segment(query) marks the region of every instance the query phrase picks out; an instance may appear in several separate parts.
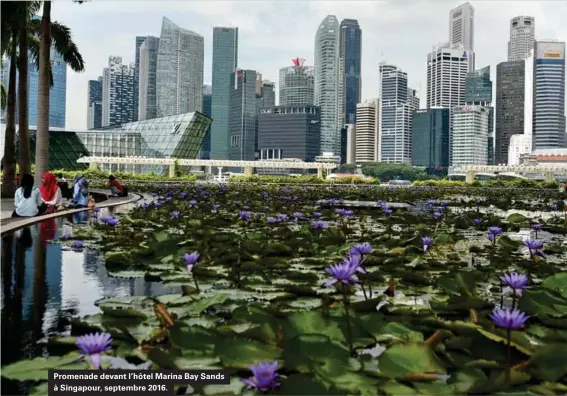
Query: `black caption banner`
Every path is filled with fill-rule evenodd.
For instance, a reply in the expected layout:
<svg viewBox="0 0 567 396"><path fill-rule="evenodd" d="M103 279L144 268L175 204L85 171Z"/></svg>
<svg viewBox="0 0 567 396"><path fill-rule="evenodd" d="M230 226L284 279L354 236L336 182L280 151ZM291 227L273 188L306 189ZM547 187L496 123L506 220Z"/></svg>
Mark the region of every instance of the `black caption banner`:
<svg viewBox="0 0 567 396"><path fill-rule="evenodd" d="M48 396L63 396L80 394L95 395L103 395L115 393L121 393L125 394L140 393L147 395L174 395L174 385L217 384L230 384L230 376L227 371L217 370L49 370L48 385L49 389Z"/></svg>

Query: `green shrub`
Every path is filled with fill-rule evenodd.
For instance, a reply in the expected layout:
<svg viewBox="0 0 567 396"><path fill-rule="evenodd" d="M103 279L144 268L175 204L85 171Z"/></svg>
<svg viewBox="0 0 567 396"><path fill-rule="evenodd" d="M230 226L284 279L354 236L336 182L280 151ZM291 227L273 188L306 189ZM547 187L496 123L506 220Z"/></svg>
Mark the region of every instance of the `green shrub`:
<svg viewBox="0 0 567 396"><path fill-rule="evenodd" d="M228 182L239 183L274 183L310 184L332 183L339 184L379 184L379 181L375 179L365 179L355 175L332 180L322 179L314 175L294 176L296 177L284 176L267 176L255 175L250 177L240 176L231 176Z"/></svg>
<svg viewBox="0 0 567 396"><path fill-rule="evenodd" d="M197 180L197 175L182 175L171 178L153 173L145 174L141 174L117 171L112 173L116 178L122 181L124 180L145 181L162 181L166 180L175 181L182 181L193 182ZM98 169L88 169L83 171L75 171L57 170L51 171L55 174L61 173L67 180L72 181L77 174L83 174L89 180L97 180L102 179L107 180L111 173L105 172Z"/></svg>

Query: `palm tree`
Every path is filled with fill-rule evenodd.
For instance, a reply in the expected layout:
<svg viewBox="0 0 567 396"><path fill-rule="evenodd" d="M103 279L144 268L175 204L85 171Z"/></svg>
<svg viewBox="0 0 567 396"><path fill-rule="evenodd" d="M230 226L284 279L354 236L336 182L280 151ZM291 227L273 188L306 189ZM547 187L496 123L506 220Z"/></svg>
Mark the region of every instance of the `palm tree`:
<svg viewBox="0 0 567 396"><path fill-rule="evenodd" d="M72 41L71 32L69 28L56 22L51 22L51 1L43 1L43 12L40 29L39 66L37 128L36 132L35 179L36 184L40 183L42 175L49 170L49 103L50 85L52 85L50 56L52 44L56 52L61 55L64 61L73 71L78 72L84 71L84 62L76 44Z"/></svg>

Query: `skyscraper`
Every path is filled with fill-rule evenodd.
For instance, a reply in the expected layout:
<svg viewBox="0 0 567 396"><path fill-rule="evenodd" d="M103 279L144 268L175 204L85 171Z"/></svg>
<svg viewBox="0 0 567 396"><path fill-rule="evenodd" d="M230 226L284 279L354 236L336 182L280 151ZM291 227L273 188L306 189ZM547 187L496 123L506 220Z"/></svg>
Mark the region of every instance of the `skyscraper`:
<svg viewBox="0 0 567 396"><path fill-rule="evenodd" d="M378 161L396 163L411 163L411 119L413 107L408 101L408 81L407 74L401 70L396 66L382 62L379 67L380 77L380 100L381 102L379 131L380 141L380 157Z"/></svg>
<svg viewBox="0 0 567 396"><path fill-rule="evenodd" d="M465 102L468 104L476 104L488 107L492 104L492 82L490 79L490 65L483 68L469 73L468 74L465 81Z"/></svg>
<svg viewBox="0 0 567 396"><path fill-rule="evenodd" d="M465 101L466 79L469 69L469 53L461 43L452 44L444 43L434 48L432 52L428 54L427 61L427 93L426 108L439 107L451 108L455 106L463 105Z"/></svg>
<svg viewBox="0 0 567 396"><path fill-rule="evenodd" d="M159 47L159 37L147 36L139 48L137 58L138 64L136 69L138 77L138 120L143 120L152 119L157 117L156 100L157 78L156 74L157 68L157 59Z"/></svg>
<svg viewBox="0 0 567 396"><path fill-rule="evenodd" d="M450 110L446 108L430 108L414 112L412 118L412 165L425 167L432 174L435 170L448 168L449 164L449 144L450 122Z"/></svg>
<svg viewBox="0 0 567 396"><path fill-rule="evenodd" d="M87 129L92 129L101 128L102 124L102 77L100 77L96 80L89 80L88 85L88 98L87 121Z"/></svg>
<svg viewBox="0 0 567 396"><path fill-rule="evenodd" d="M241 70L237 69L231 76L231 83L229 114L229 127L230 145L228 149L228 160L241 160L250 161L255 160L256 146L256 117L257 113L256 92L256 71L252 70Z"/></svg>
<svg viewBox="0 0 567 396"><path fill-rule="evenodd" d="M566 147L565 92L565 42L537 40L534 46L534 80L533 103L533 137L532 141L533 149L549 149Z"/></svg>
<svg viewBox="0 0 567 396"><path fill-rule="evenodd" d="M471 4L467 2L455 8L450 11L449 26L449 42L451 45L456 44L462 44L464 48L469 54L468 58L469 66L469 71L473 71L475 67L474 52L474 8Z"/></svg>
<svg viewBox="0 0 567 396"><path fill-rule="evenodd" d="M502 62L497 65L496 86L495 121L494 164L508 164L508 154L511 136L524 133L525 86L525 70L524 61L518 61ZM531 107L531 102L526 104Z"/></svg>
<svg viewBox="0 0 567 396"><path fill-rule="evenodd" d="M203 85L203 112L206 116L211 117L212 92L212 87L209 85ZM205 137L203 141L199 158L204 159L210 159L210 149L211 143L210 126L207 130Z"/></svg>
<svg viewBox="0 0 567 396"><path fill-rule="evenodd" d="M372 99L357 104L355 146L356 156L355 154L356 163L363 163L376 162L378 159L378 141L379 137L378 133L379 127L379 117L380 103L379 99Z"/></svg>
<svg viewBox="0 0 567 396"><path fill-rule="evenodd" d="M452 121L452 152L451 157L453 165L487 165L488 161L488 125L489 109L479 105L467 105L454 108L451 113Z"/></svg>
<svg viewBox="0 0 567 396"><path fill-rule="evenodd" d="M122 57L116 56L110 56L108 67L103 69L102 84L102 125L103 127L132 122L134 115L133 103L134 89L134 65L122 65Z"/></svg>
<svg viewBox="0 0 567 396"><path fill-rule="evenodd" d="M305 106L314 104L314 71L313 67L304 65L305 59L301 58L292 59L293 65L281 68L279 72L279 106Z"/></svg>
<svg viewBox="0 0 567 396"><path fill-rule="evenodd" d="M361 39L362 33L357 20L349 19L344 19L340 25L340 38L339 53L341 68L341 85L343 109L344 113L344 123L349 124L356 123L357 103L361 102Z"/></svg>
<svg viewBox="0 0 567 396"><path fill-rule="evenodd" d="M256 92L256 96L257 108L258 110L265 107L275 107L275 84L268 80L260 80ZM257 76L262 77L258 74Z"/></svg>
<svg viewBox="0 0 567 396"><path fill-rule="evenodd" d="M211 159L228 159L229 143L229 114L230 100L233 82L231 86L231 76L235 71L237 67L238 53L238 28L215 27L213 31L212 82L212 91L211 116L214 120L210 130L211 140L211 146L210 155Z"/></svg>
<svg viewBox="0 0 567 396"><path fill-rule="evenodd" d="M518 16L510 19L510 39L508 43L508 61L520 61L525 59L529 55L531 50L534 48L535 36L535 18L530 16Z"/></svg>
<svg viewBox="0 0 567 396"><path fill-rule="evenodd" d="M339 26L337 18L333 15L329 15L320 24L316 34L315 43L315 105L321 107L321 149L322 153L328 152L336 154L340 153L340 130L343 126L343 114L340 107L339 48Z"/></svg>
<svg viewBox="0 0 567 396"><path fill-rule="evenodd" d="M135 41L135 57L134 80L134 121L138 121L139 107L139 81L140 75L139 77L140 69L140 48L142 44L146 41L146 36L136 36Z"/></svg>
<svg viewBox="0 0 567 396"><path fill-rule="evenodd" d="M181 28L164 16L162 23L157 60L157 87L156 94L157 116L162 117L178 114L202 111L202 95L204 60L204 38L197 33Z"/></svg>

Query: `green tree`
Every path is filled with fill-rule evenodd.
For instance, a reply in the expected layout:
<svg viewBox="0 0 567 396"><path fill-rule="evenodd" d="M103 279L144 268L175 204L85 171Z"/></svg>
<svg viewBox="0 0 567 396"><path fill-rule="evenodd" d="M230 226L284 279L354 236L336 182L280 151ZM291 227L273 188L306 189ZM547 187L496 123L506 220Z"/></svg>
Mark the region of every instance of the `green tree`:
<svg viewBox="0 0 567 396"><path fill-rule="evenodd" d="M363 166L362 171L365 175L380 179L382 181L396 180L396 179L413 181L426 179L427 175L424 169L405 164L398 164L377 162L375 163L367 164Z"/></svg>

